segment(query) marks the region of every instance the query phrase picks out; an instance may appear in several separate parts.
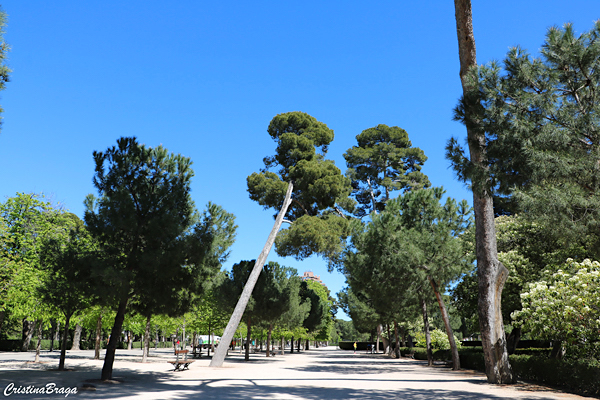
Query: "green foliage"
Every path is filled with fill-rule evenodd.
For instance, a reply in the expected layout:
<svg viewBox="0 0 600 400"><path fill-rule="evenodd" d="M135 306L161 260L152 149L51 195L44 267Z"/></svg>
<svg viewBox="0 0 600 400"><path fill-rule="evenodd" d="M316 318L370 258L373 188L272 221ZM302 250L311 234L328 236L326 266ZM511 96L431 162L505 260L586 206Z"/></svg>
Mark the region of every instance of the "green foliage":
<svg viewBox="0 0 600 400"><path fill-rule="evenodd" d="M450 346L448 335L444 332L438 329L430 330L431 340L431 345L432 349L449 350ZM420 331L415 333L415 346L418 347L426 348L425 334ZM461 347L461 342L455 337L455 341L459 350Z"/></svg>
<svg viewBox="0 0 600 400"><path fill-rule="evenodd" d="M597 294L600 290L600 263L596 261L585 260L582 264L568 259L565 268L554 273L548 272L544 280L529 284L528 290L521 295L523 303L523 309L512 314L517 323L536 336L543 339L563 341L568 349L567 354L572 353L577 356L583 356L600 358L600 298Z"/></svg>
<svg viewBox="0 0 600 400"><path fill-rule="evenodd" d="M265 169L259 173L255 172L247 178L248 191L251 199L257 202L266 209L271 208L278 211L282 206L287 187L287 182L294 181L294 189L290 206L286 215L287 220L291 225L288 229L282 230L276 239L276 252L282 256L293 256L300 260L314 254L330 257L339 252L347 235L347 221L341 208L352 208L352 203L347 200L351 189L349 178L344 177L332 161L324 158L328 145L333 139L333 131L313 117L301 112L292 112L277 115L270 123L268 131L272 138L277 142L276 155L264 159ZM276 167L276 172L268 171Z"/></svg>
<svg viewBox="0 0 600 400"><path fill-rule="evenodd" d="M366 341L368 338L368 334L361 333L356 329L354 324L354 320L348 321L336 319L335 324L336 333L339 341Z"/></svg>
<svg viewBox="0 0 600 400"><path fill-rule="evenodd" d="M597 178L599 143L598 137L600 104L596 99L600 81L600 47L598 39L600 32L600 22L596 22L594 28L577 37L570 23L562 29L554 27L549 30L539 58L533 58L519 47L510 50L502 65L495 63L472 70L469 83L473 90L465 95L456 110L456 117L468 126L485 133L488 162L484 168L475 168L455 139L448 144L447 153L460 178L485 182L485 189L501 195L514 196L519 209L525 211L526 216L547 227L556 235L555 242L581 244L593 239L587 245L594 258L598 258L600 246L599 224L600 182Z"/></svg>
<svg viewBox="0 0 600 400"><path fill-rule="evenodd" d="M427 158L421 149L412 147L406 131L396 126L392 127L382 124L375 127L367 129L357 136L357 145L347 150L344 156L349 168L347 175L352 179L354 188L353 194L360 206L357 210L357 214L362 217L374 211L379 212L383 210L392 193L402 190L418 189L431 186L428 179L420 170Z"/></svg>

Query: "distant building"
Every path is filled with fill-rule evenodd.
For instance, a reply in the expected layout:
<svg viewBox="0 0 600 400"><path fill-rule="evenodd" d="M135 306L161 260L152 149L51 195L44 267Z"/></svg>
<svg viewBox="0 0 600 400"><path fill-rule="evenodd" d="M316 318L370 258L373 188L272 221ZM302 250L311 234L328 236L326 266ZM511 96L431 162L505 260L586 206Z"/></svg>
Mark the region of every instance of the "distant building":
<svg viewBox="0 0 600 400"><path fill-rule="evenodd" d="M311 271L305 271L302 277L300 278L304 281L310 280L313 281L320 283L322 285L324 285L319 276L313 275L315 274Z"/></svg>

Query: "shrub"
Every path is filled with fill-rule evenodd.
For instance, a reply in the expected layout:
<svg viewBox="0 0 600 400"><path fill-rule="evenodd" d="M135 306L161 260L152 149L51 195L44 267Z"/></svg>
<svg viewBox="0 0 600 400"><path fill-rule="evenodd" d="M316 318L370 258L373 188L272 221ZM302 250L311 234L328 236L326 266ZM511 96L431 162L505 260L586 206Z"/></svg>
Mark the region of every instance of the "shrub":
<svg viewBox="0 0 600 400"><path fill-rule="evenodd" d="M450 345L447 334L441 330L436 329L430 331L431 339L431 343L432 349L439 349L446 350L450 349ZM416 347L426 348L426 340L424 332L417 332L415 335L416 343ZM461 347L461 342L454 336L455 341L459 350Z"/></svg>

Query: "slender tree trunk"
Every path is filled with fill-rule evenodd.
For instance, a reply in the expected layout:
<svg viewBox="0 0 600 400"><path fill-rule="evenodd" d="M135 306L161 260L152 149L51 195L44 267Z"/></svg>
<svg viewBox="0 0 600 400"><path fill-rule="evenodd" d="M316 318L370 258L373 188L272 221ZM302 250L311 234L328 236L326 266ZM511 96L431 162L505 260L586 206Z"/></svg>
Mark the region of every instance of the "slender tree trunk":
<svg viewBox="0 0 600 400"><path fill-rule="evenodd" d="M68 336L68 332L69 328L70 320L72 313L70 313L65 315L65 322L64 331L62 336L61 351L59 362L58 370L63 371L65 367L66 351Z"/></svg>
<svg viewBox="0 0 600 400"><path fill-rule="evenodd" d="M100 354L102 339L102 321L103 313L101 312L98 317L97 322L95 338L95 350L94 359L99 360L100 358Z"/></svg>
<svg viewBox="0 0 600 400"><path fill-rule="evenodd" d="M395 343L394 354L395 352L395 356L398 360L400 357L400 350L399 335L399 331L398 322L396 321L394 321L395 327L394 326Z"/></svg>
<svg viewBox="0 0 600 400"><path fill-rule="evenodd" d="M272 330L273 324L269 324L269 328L267 336L266 353L266 357L269 357L270 355L270 346L271 342Z"/></svg>
<svg viewBox="0 0 600 400"><path fill-rule="evenodd" d="M290 342L291 344L290 354L293 354L294 352L294 338L292 335L291 340Z"/></svg>
<svg viewBox="0 0 600 400"><path fill-rule="evenodd" d="M440 310L447 334L451 349L453 364L453 370L460 370L460 362L458 350L457 345L455 341L452 328L450 324L450 321L446 306L436 283L429 275L428 277L429 281L432 287L436 297Z"/></svg>
<svg viewBox="0 0 600 400"><path fill-rule="evenodd" d="M40 356L42 337L43 325L43 321L39 318L36 322L37 339L36 350L35 360L34 362L38 363L40 360Z"/></svg>
<svg viewBox="0 0 600 400"><path fill-rule="evenodd" d="M421 298L420 300L423 318L426 341L426 346L428 362L428 366L433 366L433 358L431 344L431 340L427 308L426 302L424 298Z"/></svg>
<svg viewBox="0 0 600 400"><path fill-rule="evenodd" d="M114 324L111 333L105 356L104 364L102 369L101 380L106 381L112 379L113 365L114 362L117 344L121 335L121 331L126 311L128 300L128 298L124 298L120 303L116 314Z"/></svg>
<svg viewBox="0 0 600 400"><path fill-rule="evenodd" d="M274 242L276 236L280 228L288 208L291 201L291 197L293 185L290 181L283 203L283 205L276 219L275 223L264 247L258 258L245 286L234 311L223 334L222 340L227 343L231 341L241 319L264 264ZM227 350L227 346L221 346L210 362L209 366L214 367L221 367L223 363Z"/></svg>
<svg viewBox="0 0 600 400"><path fill-rule="evenodd" d="M143 351L142 362L147 362L148 354L149 356L150 335L150 331L151 323L150 325L151 315L148 315L147 317L145 331L143 345Z"/></svg>
<svg viewBox="0 0 600 400"><path fill-rule="evenodd" d="M508 275L508 270L498 261L497 253L492 195L484 188L487 182L472 182L476 230L476 247L479 290L478 310L487 378L488 382L501 384L514 383L516 380L509 362L504 328L501 311L501 294ZM460 76L464 95L468 96L470 88L466 78L467 72L477 65L475 43L473 31L471 0L455 0L455 17L456 21L460 64ZM469 146L470 159L476 168L487 170L488 165L485 133L475 123L471 122L467 124L467 138ZM473 114L467 108L466 113Z"/></svg>
<svg viewBox="0 0 600 400"><path fill-rule="evenodd" d="M245 351L245 361L249 361L250 348L251 344L251 317L248 317L247 322L247 345Z"/></svg>
<svg viewBox="0 0 600 400"><path fill-rule="evenodd" d="M131 331L127 331L127 350L132 350L133 338L133 336Z"/></svg>
<svg viewBox="0 0 600 400"><path fill-rule="evenodd" d="M391 356L392 352L391 341L391 336L389 324L386 324L386 327L388 335L388 347L387 352L388 356Z"/></svg>
<svg viewBox="0 0 600 400"><path fill-rule="evenodd" d="M54 344L56 328L56 320L54 319L53 318L50 322L50 345L49 350L51 353L54 349Z"/></svg>
<svg viewBox="0 0 600 400"><path fill-rule="evenodd" d="M284 355L285 343L285 339L283 335L281 336L280 345L280 354L283 355Z"/></svg>
<svg viewBox="0 0 600 400"><path fill-rule="evenodd" d="M78 323L77 323L75 328L72 346L71 350L80 350L80 343L82 330L82 326Z"/></svg>
<svg viewBox="0 0 600 400"><path fill-rule="evenodd" d="M309 339L306 339L306 343L305 350L309 350Z"/></svg>

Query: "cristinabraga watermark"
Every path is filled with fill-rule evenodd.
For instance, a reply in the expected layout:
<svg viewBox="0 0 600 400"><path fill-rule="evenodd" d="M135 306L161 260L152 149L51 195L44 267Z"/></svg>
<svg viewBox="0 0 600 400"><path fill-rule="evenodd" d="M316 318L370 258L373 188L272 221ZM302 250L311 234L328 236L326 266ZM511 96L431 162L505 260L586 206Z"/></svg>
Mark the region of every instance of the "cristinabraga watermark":
<svg viewBox="0 0 600 400"><path fill-rule="evenodd" d="M68 397L71 394L77 394L77 387L59 387L54 383L48 383L43 386L36 386L32 385L24 386L18 386L11 382L4 389L3 393L5 397L10 396L14 394L27 395L34 395L38 394L49 395L64 395L64 397Z"/></svg>

